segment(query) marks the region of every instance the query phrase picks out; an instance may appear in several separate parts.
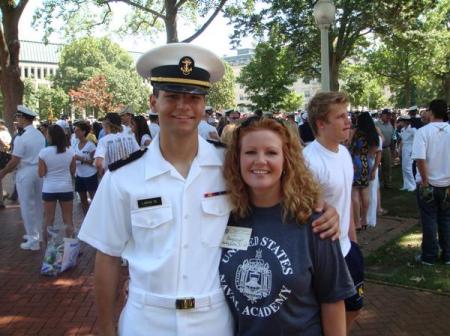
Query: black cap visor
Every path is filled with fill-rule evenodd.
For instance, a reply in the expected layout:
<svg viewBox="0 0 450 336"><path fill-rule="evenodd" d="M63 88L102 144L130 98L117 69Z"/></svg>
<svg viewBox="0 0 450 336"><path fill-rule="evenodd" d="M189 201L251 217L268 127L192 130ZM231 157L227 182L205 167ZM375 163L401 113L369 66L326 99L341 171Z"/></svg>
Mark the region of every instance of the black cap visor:
<svg viewBox="0 0 450 336"><path fill-rule="evenodd" d="M179 84L163 83L159 83L153 82L152 84L155 89L166 91L168 92L183 93L199 95L207 95L208 93L208 88L193 85Z"/></svg>

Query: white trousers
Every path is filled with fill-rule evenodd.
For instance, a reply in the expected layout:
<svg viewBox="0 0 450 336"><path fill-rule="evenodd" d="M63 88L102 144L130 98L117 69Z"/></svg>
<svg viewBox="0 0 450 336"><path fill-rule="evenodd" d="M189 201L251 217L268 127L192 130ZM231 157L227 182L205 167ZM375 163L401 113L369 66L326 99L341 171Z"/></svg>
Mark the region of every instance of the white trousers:
<svg viewBox="0 0 450 336"><path fill-rule="evenodd" d="M375 227L377 222L377 205L378 200L377 195L379 184L378 172L376 172L375 175L375 179L369 182L369 205L367 215L367 222L368 226Z"/></svg>
<svg viewBox="0 0 450 336"><path fill-rule="evenodd" d="M411 190L415 190L416 186L415 180L413 174L412 167L413 161L411 157L412 153L412 144L403 144L402 149L402 163L403 185L403 189Z"/></svg>
<svg viewBox="0 0 450 336"><path fill-rule="evenodd" d="M143 304L129 299L122 311L119 322L119 335L122 336L219 336L233 336L233 318L225 301L204 308L181 310L157 307Z"/></svg>
<svg viewBox="0 0 450 336"><path fill-rule="evenodd" d="M43 181L38 175L38 165L34 166L27 166L22 168L17 171L16 180L16 186L19 200L22 219L23 220L26 234L32 238L37 240L41 238L42 232L43 216L42 187Z"/></svg>

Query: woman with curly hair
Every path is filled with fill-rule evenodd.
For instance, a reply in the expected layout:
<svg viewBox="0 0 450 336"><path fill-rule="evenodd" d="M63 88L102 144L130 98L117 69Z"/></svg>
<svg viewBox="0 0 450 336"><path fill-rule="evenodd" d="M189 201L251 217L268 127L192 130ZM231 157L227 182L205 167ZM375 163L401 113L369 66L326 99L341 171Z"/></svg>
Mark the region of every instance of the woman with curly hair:
<svg viewBox="0 0 450 336"><path fill-rule="evenodd" d="M311 223L318 216L313 211L319 199L319 188L305 164L301 152L300 145L294 134L281 121L270 118L251 117L242 123L233 133L225 159L224 172L233 208L223 244L223 251L220 268L222 286L235 320L235 335L346 335L344 299L354 294L354 288L337 241L321 240L313 231Z"/></svg>

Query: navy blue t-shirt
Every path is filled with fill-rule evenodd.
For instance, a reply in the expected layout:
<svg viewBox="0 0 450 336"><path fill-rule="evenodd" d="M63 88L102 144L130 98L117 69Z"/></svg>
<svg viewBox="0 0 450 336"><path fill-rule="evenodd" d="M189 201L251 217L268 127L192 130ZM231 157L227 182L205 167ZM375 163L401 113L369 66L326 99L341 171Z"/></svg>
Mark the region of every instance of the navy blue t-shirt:
<svg viewBox="0 0 450 336"><path fill-rule="evenodd" d="M282 217L282 209L280 205L267 208L252 208L250 215L246 218L235 221L231 216L228 225L253 228L248 250L223 249L220 267L221 284L235 321L235 335L322 335L320 303L330 303L342 300L355 294L354 286L342 255L338 241L324 240L312 232L311 223L299 224L293 219L284 224Z"/></svg>

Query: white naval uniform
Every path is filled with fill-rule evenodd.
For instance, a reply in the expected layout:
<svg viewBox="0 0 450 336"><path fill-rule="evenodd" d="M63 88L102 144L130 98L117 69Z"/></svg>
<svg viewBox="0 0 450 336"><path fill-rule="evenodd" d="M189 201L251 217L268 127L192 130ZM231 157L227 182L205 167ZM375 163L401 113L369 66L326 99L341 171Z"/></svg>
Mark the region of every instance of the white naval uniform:
<svg viewBox="0 0 450 336"><path fill-rule="evenodd" d="M41 149L45 147L45 139L41 132L31 125L24 128L24 133L15 137L14 144L13 155L21 159L17 169L16 180L16 185L20 206L21 213L26 233L33 240L41 239L43 218L42 191L43 180L38 176L38 156Z"/></svg>
<svg viewBox="0 0 450 336"><path fill-rule="evenodd" d="M413 162L411 155L412 153L412 147L414 139L414 136L417 130L409 125L407 127L403 128L400 134L402 141L402 165L403 181L403 185L402 189L406 190L411 191L415 190L416 186L412 168Z"/></svg>
<svg viewBox="0 0 450 336"><path fill-rule="evenodd" d="M113 172L107 172L102 180L79 233L79 238L106 254L127 259L129 264L130 279L129 298L121 314L119 325L119 335L148 335L231 336L233 325L232 318L220 286L218 270L221 253L220 245L227 223L231 207L227 195L213 195L226 189L222 173L223 154L200 137L198 153L191 166L188 176L184 179L173 166L163 158L159 146L159 135L152 141L143 157ZM194 297L203 307L183 310L175 308L175 298ZM147 206L138 206L139 201L147 202Z"/></svg>

